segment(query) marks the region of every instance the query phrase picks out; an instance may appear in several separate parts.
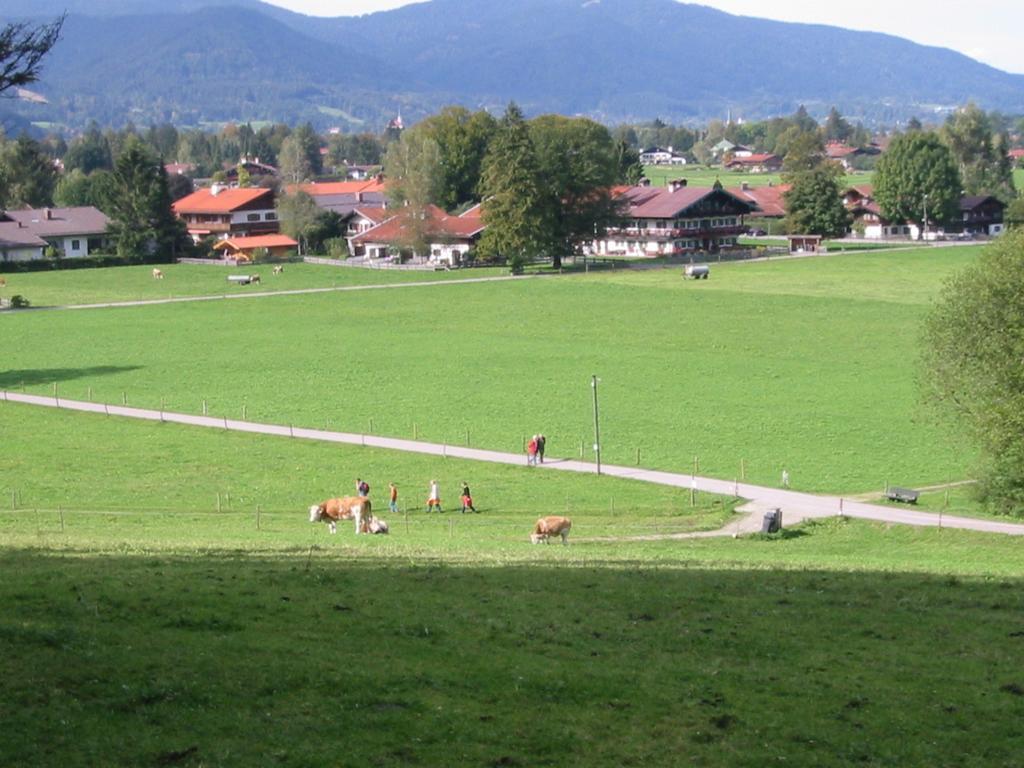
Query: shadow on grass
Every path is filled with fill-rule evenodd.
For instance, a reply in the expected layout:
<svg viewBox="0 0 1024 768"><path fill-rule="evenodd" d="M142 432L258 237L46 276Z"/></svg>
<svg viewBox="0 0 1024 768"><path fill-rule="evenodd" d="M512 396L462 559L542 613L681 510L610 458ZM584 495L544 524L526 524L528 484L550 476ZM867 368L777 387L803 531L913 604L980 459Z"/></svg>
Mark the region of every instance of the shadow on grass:
<svg viewBox="0 0 1024 768"><path fill-rule="evenodd" d="M0 550L1 672L5 690L0 748L13 765L330 765L343 753L346 765L598 766L679 765L678 756L704 766L762 765L781 759L792 765L950 765L949 754L975 765L1012 765L1024 751L1024 671L1024 592L1019 579L988 580L902 574L710 569L702 567L567 561L561 548L550 548L529 565L482 567L360 557L354 548L329 548L282 554L228 552L182 555L109 555Z"/></svg>
<svg viewBox="0 0 1024 768"><path fill-rule="evenodd" d="M24 387L55 383L86 377L117 374L137 370L142 366L91 366L93 367L74 368L28 369L4 371L0 371L0 389L12 390Z"/></svg>

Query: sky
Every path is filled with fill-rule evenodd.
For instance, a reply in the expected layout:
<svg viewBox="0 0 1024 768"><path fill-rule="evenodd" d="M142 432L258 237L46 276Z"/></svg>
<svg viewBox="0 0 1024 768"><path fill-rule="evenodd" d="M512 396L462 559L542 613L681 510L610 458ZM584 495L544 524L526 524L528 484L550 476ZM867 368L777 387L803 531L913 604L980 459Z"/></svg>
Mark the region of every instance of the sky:
<svg viewBox="0 0 1024 768"><path fill-rule="evenodd" d="M883 32L906 38L921 44L950 48L1005 71L1024 74L1024 45L1019 44L1020 31L1024 26L1024 2L1018 0L858 0L854 3L844 0L704 0L701 4L735 14L789 21L826 24L860 30ZM390 9L410 4L409 0L265 0L270 3L301 13L320 16L350 16Z"/></svg>

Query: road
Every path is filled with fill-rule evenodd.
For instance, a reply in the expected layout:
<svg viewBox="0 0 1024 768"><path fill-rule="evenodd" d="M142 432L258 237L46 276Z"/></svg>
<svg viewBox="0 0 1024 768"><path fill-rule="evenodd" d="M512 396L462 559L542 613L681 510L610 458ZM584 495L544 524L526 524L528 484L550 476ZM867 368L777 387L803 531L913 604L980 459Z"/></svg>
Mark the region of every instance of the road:
<svg viewBox="0 0 1024 768"><path fill-rule="evenodd" d="M746 499L746 516L720 530L685 535L689 537L722 536L759 531L764 511L776 508L782 509L784 524L789 525L804 521L840 515L879 522L926 527L942 527L1019 536L1024 535L1024 524L937 514L910 508L884 506L831 495L820 495L699 476L639 468L602 464L602 475ZM0 397L3 401L122 417L181 424L207 428L346 444L508 465L526 465L526 455L428 442L270 424L104 404L2 391ZM596 474L595 463L570 459L550 458L534 471L557 471Z"/></svg>

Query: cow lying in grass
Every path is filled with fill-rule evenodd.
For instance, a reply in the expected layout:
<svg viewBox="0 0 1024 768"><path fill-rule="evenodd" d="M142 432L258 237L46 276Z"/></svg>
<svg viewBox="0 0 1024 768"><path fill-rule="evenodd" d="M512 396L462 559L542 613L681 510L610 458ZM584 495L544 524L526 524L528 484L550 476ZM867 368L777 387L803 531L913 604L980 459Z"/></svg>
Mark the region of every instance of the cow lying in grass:
<svg viewBox="0 0 1024 768"><path fill-rule="evenodd" d="M567 544L567 538L572 526L571 518L560 516L546 516L537 520L531 538L532 543L537 544L542 542L549 543L549 537L554 536L561 536L563 545Z"/></svg>
<svg viewBox="0 0 1024 768"><path fill-rule="evenodd" d="M332 498L321 503L310 507L310 522L327 521L331 534L336 533L338 520L353 520L356 534L364 531L363 520L371 521L372 517L370 500L364 497L352 497Z"/></svg>
<svg viewBox="0 0 1024 768"><path fill-rule="evenodd" d="M389 527L386 521L376 517L377 516L370 515L369 519L364 518L363 527L363 532L371 534L389 534Z"/></svg>

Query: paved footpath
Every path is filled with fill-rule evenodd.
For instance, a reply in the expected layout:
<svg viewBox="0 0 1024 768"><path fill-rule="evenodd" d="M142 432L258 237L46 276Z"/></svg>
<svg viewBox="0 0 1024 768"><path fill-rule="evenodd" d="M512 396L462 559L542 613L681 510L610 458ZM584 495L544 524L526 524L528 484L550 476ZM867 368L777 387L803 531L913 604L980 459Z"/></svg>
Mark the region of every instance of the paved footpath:
<svg viewBox="0 0 1024 768"><path fill-rule="evenodd" d="M499 276L437 280L412 281L380 284L355 285L249 292L233 294L223 294L171 297L163 299L146 299L86 304L40 306L17 309L9 309L1 314L36 313L42 311L100 309L228 300L233 300L341 292L412 288L444 285L531 280L546 277L542 275L505 275Z"/></svg>
<svg viewBox="0 0 1024 768"><path fill-rule="evenodd" d="M880 522L920 526L935 526L1024 536L1024 525L990 520L936 514L912 509L877 505L834 496L811 494L712 478L631 467L602 464L603 475L747 499L749 503L743 508L747 516L717 531L661 536L657 538L695 538L759 532L764 511L776 508L782 509L784 524L791 525L802 521L841 515ZM418 441L261 423L104 404L0 391L0 399L9 402L218 429L355 445L469 460L512 465L526 465L525 455ZM550 458L534 471L561 471L594 474L597 468L594 463L567 459Z"/></svg>

